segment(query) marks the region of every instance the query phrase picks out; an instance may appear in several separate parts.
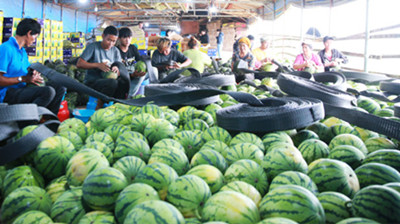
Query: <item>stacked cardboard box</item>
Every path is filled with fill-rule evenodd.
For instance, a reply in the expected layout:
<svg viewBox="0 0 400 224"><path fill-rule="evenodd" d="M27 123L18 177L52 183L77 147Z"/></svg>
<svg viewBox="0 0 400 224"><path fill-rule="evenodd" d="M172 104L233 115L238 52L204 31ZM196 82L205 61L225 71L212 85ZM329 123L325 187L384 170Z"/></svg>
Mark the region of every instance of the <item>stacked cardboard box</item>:
<svg viewBox="0 0 400 224"><path fill-rule="evenodd" d="M43 30L44 24L44 20L40 19L35 19L38 21L42 28L40 33L33 44L25 48L26 51L29 59L30 63L37 63L35 62L43 63L44 59L43 57L44 49L43 51L43 46L44 28Z"/></svg>
<svg viewBox="0 0 400 224"><path fill-rule="evenodd" d="M4 16L3 11L0 10L0 29L2 32L3 28L3 22ZM3 37L3 35L1 31L0 33L0 45L1 45Z"/></svg>
<svg viewBox="0 0 400 224"><path fill-rule="evenodd" d="M3 19L2 36L2 42L6 42L10 37L15 36L17 26L21 20L20 18L8 17L4 17Z"/></svg>
<svg viewBox="0 0 400 224"><path fill-rule="evenodd" d="M222 25L222 31L224 34L223 50L233 52L233 45L235 41L235 27L234 23L227 23Z"/></svg>
<svg viewBox="0 0 400 224"><path fill-rule="evenodd" d="M51 43L50 48L50 59L54 61L55 60L63 60L63 23L60 21L50 20L50 39Z"/></svg>

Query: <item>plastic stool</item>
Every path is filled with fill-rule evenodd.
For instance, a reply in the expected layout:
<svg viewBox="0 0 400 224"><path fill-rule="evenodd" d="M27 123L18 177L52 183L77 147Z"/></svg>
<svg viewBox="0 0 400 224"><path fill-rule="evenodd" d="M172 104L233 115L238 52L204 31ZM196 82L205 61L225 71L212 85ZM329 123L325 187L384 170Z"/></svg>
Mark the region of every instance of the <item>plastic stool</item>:
<svg viewBox="0 0 400 224"><path fill-rule="evenodd" d="M136 94L134 95L144 95L145 84L146 85L150 84L149 83L149 79L146 79L145 81L144 79L140 86Z"/></svg>

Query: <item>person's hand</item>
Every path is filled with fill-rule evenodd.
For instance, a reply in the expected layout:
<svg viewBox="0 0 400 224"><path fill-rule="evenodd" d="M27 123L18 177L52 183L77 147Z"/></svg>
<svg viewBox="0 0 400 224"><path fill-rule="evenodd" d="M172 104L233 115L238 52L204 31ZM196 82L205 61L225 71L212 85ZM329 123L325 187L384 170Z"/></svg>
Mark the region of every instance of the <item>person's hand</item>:
<svg viewBox="0 0 400 224"><path fill-rule="evenodd" d="M338 64L338 62L334 61L333 60L330 64L331 67L336 67Z"/></svg>
<svg viewBox="0 0 400 224"><path fill-rule="evenodd" d="M104 72L106 72L110 71L110 69L108 65L107 66L107 62L102 62L104 63L96 63L99 65L97 66L98 68L99 69Z"/></svg>
<svg viewBox="0 0 400 224"><path fill-rule="evenodd" d="M31 83L38 86L43 83L44 83L44 81L41 75L42 74L35 70L34 70L32 75L30 76L26 76L26 83Z"/></svg>
<svg viewBox="0 0 400 224"><path fill-rule="evenodd" d="M175 62L174 63L173 68L177 69L181 68L181 65L179 63Z"/></svg>
<svg viewBox="0 0 400 224"><path fill-rule="evenodd" d="M114 66L110 69L115 73L118 74L119 77L120 72L119 74L119 70L117 66Z"/></svg>
<svg viewBox="0 0 400 224"><path fill-rule="evenodd" d="M140 77L144 76L146 73L147 72L138 72L136 71L130 75L131 78Z"/></svg>

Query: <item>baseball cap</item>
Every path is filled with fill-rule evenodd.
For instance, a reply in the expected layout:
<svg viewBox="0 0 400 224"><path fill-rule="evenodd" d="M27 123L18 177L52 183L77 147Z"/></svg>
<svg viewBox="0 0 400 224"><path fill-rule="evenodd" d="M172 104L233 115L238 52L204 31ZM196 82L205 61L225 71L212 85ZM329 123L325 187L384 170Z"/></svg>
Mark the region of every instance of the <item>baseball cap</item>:
<svg viewBox="0 0 400 224"><path fill-rule="evenodd" d="M323 43L324 43L329 40L334 40L334 38L330 36L325 36L323 39Z"/></svg>

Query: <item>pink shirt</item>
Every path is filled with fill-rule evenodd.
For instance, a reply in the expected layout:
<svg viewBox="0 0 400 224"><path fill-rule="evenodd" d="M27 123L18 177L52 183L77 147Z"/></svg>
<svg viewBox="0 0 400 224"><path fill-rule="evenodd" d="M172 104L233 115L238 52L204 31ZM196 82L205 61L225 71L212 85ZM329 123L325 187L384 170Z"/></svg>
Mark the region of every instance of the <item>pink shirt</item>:
<svg viewBox="0 0 400 224"><path fill-rule="evenodd" d="M306 60L305 59L303 54L299 54L296 58L294 62L294 65L300 64L304 64ZM322 64L321 60L319 56L313 53L312 54L311 61L312 61L318 66L322 66ZM305 68L301 69L299 70L305 70L303 69Z"/></svg>

